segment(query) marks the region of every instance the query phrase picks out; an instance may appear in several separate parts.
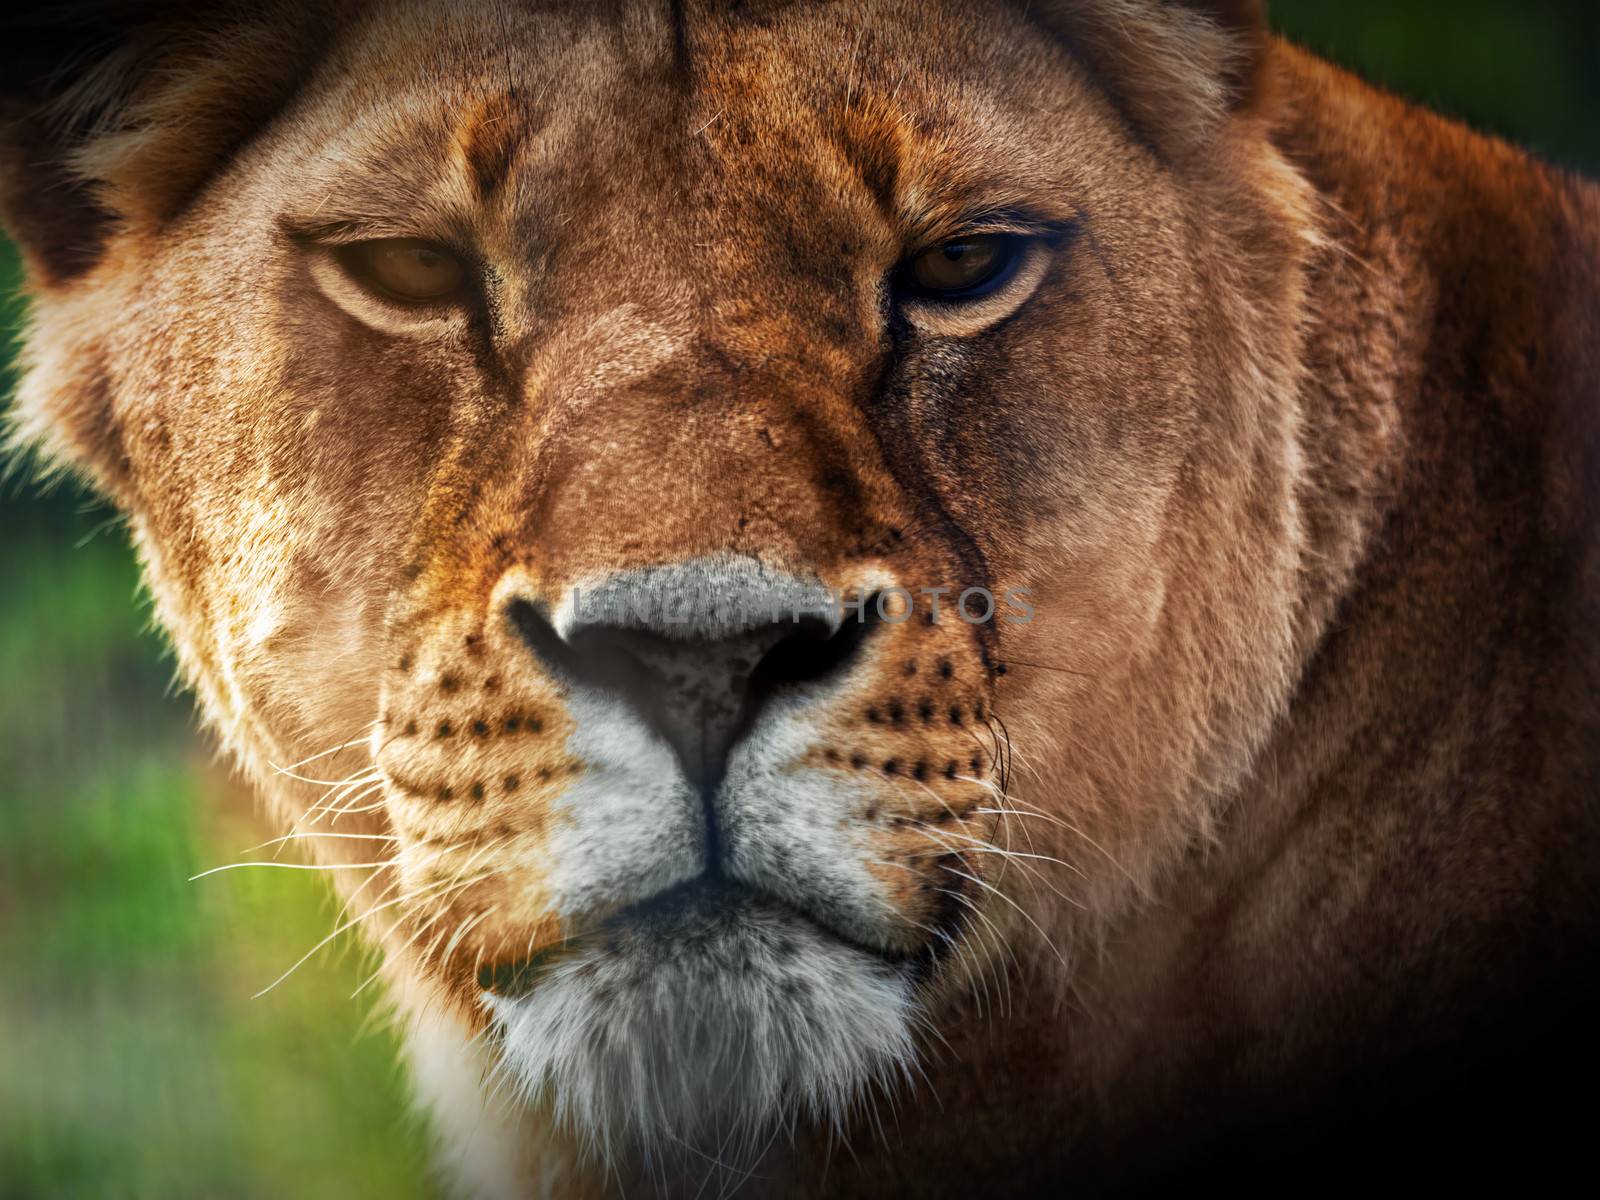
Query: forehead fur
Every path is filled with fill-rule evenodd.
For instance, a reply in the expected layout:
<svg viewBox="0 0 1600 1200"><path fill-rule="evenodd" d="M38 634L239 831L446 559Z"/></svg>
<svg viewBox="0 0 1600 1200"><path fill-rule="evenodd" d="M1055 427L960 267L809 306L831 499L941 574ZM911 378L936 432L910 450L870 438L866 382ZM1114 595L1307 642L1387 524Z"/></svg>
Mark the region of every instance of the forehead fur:
<svg viewBox="0 0 1600 1200"><path fill-rule="evenodd" d="M719 119L732 100L768 110L746 130L752 140L794 136L781 119L828 102L866 111L874 94L893 96L895 113L937 124L960 114L1009 94L1026 112L1044 84L1061 82L1063 56L1139 148L1179 154L1205 139L1227 101L1244 93L1245 66L1260 47L1243 33L1252 5L1148 0L1067 0L1025 5L1006 0L805 0L751 5L710 0L454 5L226 1L198 10L180 5L107 0L58 5L29 16L6 51L6 83L0 86L0 150L19 163L0 199L39 285L70 279L92 266L113 229L152 231L185 211L205 185L309 98L336 87L359 92L372 108L403 108L407 92L481 132L461 145L481 186L493 184L524 136L516 116L534 117L543 102L587 99L600 119L634 95L624 123L642 129L699 114L691 129Z"/></svg>
<svg viewBox="0 0 1600 1200"><path fill-rule="evenodd" d="M817 189L815 200L858 186L918 235L936 236L977 208L1032 205L1061 209L1065 167L1057 153L1061 125L1106 118L1111 112L1078 82L1069 54L1006 6L959 3L794 3L757 15L710 5L692 19L658 4L502 9L499 21L430 6L369 19L351 30L299 107L302 139L324 147L315 164L321 176L340 173L345 194L316 197L318 220L345 220L416 221L419 191L425 220L460 221L462 209L490 207L512 212L550 200L540 188L559 178L563 208L591 213L613 200L708 208L736 185L743 198L771 197L775 185ZM451 181L434 194L416 174L426 171Z"/></svg>

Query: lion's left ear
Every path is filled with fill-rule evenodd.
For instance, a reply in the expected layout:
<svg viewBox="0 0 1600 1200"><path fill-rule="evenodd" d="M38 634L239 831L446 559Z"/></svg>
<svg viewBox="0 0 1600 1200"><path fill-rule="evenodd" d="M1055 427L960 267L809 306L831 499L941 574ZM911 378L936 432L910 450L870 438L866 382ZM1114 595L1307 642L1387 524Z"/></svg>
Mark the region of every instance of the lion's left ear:
<svg viewBox="0 0 1600 1200"><path fill-rule="evenodd" d="M1229 116L1248 109L1260 99L1268 37L1264 0L1035 0L1027 8L1058 33L1089 66L1143 138L1162 153L1178 157L1206 146Z"/></svg>

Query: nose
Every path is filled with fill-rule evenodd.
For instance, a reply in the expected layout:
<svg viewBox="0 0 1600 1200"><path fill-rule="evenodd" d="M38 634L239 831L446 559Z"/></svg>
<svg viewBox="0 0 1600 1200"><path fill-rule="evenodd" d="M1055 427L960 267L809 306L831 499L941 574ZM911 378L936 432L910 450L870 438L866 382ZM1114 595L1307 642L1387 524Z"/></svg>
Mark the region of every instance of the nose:
<svg viewBox="0 0 1600 1200"><path fill-rule="evenodd" d="M709 795L722 778L730 750L764 707L783 694L842 680L879 622L875 596L857 604L834 595L818 582L743 560L663 565L617 575L591 588L575 588L552 614L526 598L511 598L506 615L541 666L568 686L600 692L629 705L647 725L672 746L688 778Z"/></svg>

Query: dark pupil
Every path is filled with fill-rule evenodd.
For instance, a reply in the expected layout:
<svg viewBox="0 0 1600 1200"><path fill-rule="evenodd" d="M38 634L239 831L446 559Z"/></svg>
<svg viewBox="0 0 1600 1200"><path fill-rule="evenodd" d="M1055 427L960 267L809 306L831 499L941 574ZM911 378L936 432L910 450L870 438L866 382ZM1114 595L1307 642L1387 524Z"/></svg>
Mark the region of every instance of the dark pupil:
<svg viewBox="0 0 1600 1200"><path fill-rule="evenodd" d="M985 238L969 242L952 242L941 246L929 284L941 290L961 291L980 285L996 264L998 253L995 243Z"/></svg>

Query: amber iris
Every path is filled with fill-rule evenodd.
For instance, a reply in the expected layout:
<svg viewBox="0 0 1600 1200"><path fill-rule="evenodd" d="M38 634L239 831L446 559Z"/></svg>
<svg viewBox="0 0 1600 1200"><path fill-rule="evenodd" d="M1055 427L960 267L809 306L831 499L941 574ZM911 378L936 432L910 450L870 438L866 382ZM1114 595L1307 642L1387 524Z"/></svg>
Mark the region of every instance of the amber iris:
<svg viewBox="0 0 1600 1200"><path fill-rule="evenodd" d="M388 297L407 303L418 304L438 303L454 297L463 287L468 272L459 258L436 244L418 239L398 238L364 242L348 248L345 253L347 265L363 281Z"/></svg>
<svg viewBox="0 0 1600 1200"><path fill-rule="evenodd" d="M925 251L912 260L910 274L917 288L928 295L950 299L969 298L985 294L1009 277L1020 251L1020 239L1006 234L985 234L950 240Z"/></svg>

